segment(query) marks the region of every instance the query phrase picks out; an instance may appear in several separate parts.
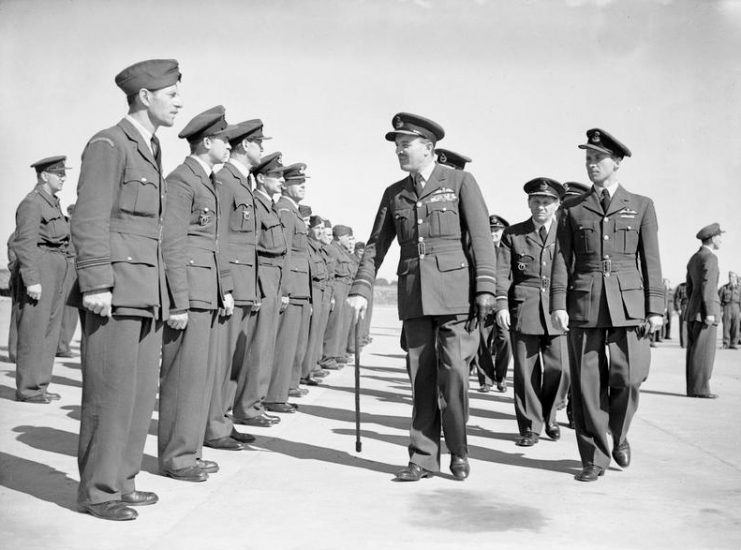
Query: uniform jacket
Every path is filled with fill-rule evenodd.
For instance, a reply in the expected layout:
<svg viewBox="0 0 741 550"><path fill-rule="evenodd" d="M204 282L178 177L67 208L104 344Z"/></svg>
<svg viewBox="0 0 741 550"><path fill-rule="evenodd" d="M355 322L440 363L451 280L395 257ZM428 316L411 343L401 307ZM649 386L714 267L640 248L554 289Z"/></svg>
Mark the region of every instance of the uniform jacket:
<svg viewBox="0 0 741 550"><path fill-rule="evenodd" d="M401 251L398 269L398 311L401 320L430 315L469 314L475 292L495 293L495 253L490 234L487 209L477 183L470 173L436 164L420 196L417 196L412 178L408 176L388 187L385 191L356 277L350 293L369 299L376 274L394 238L400 243Z"/></svg>
<svg viewBox="0 0 741 550"><path fill-rule="evenodd" d="M311 286L309 268L308 235L308 228L301 217L296 204L289 198L283 196L275 203L275 208L285 229L287 243L290 247L290 253L287 259L285 293L292 298L309 298L311 294Z"/></svg>
<svg viewBox="0 0 741 550"><path fill-rule="evenodd" d="M97 133L87 144L83 153L77 192L76 209L71 221L72 240L77 254L76 262L78 278L77 290L82 292L111 288L114 314L151 316L161 312L166 316L169 306L161 252L162 220L165 208L166 186L153 155L141 135L128 120L123 119L117 125ZM79 292L73 292L77 296L70 300L81 306Z"/></svg>
<svg viewBox="0 0 741 550"><path fill-rule="evenodd" d="M58 198L47 193L41 185L37 185L21 202L16 211L16 229L12 238L11 247L16 257L16 266L19 270L23 283L27 287L41 282L39 256L43 253L41 249L57 250L66 254L70 237L70 230L67 220L61 211Z"/></svg>
<svg viewBox="0 0 741 550"><path fill-rule="evenodd" d="M327 258L323 248L323 244L309 235L308 242L309 261L312 287L317 290L325 291L329 285L330 275L327 263Z"/></svg>
<svg viewBox="0 0 741 550"><path fill-rule="evenodd" d="M709 315L715 316L715 324L718 324L720 316L720 300L716 289L719 281L719 269L717 256L707 247L703 246L690 258L687 267L686 285L688 300L687 309L685 313L685 319L689 321L703 321Z"/></svg>
<svg viewBox="0 0 741 550"><path fill-rule="evenodd" d="M563 334L551 324L549 302L550 297L549 290L552 263L555 249L557 222L553 221L544 244L532 219L505 228L497 253L497 309L509 308L511 315L511 323L514 330L523 334L544 335L552 335Z"/></svg>
<svg viewBox="0 0 741 550"><path fill-rule="evenodd" d="M285 296L285 277L282 276L288 250L283 226L273 204L272 200L260 192L255 192L254 196L255 202L255 212L258 224L258 240L257 244L258 262L258 282L261 298L268 296Z"/></svg>
<svg viewBox="0 0 741 550"><path fill-rule="evenodd" d="M222 256L229 265L233 287L232 295L235 305L250 305L259 301L257 285L257 250L258 230L252 193L249 179L243 176L237 167L229 162L216 175L216 179L220 186L221 205L223 214L222 231Z"/></svg>
<svg viewBox="0 0 741 550"><path fill-rule="evenodd" d="M332 280L334 284L343 284L349 286L353 281L353 270L350 258L346 254L341 244L337 241L333 239L326 247L326 251L332 260L332 271L333 275Z"/></svg>
<svg viewBox="0 0 741 550"><path fill-rule="evenodd" d="M551 310L567 310L572 325L582 327L617 327L639 325L648 314L663 315L665 301L658 246L658 225L653 203L649 198L631 193L619 185L605 213L594 189L565 203L559 219L556 248L551 279Z"/></svg>
<svg viewBox="0 0 741 550"><path fill-rule="evenodd" d="M227 263L223 258L220 250L222 225L218 185L215 179L206 174L202 166L192 157L186 157L183 163L167 176L168 194L168 208L164 216L163 249L168 284L172 298L171 310L186 310L190 308L212 310L223 306L223 295L232 291L233 286Z"/></svg>
<svg viewBox="0 0 741 550"><path fill-rule="evenodd" d="M682 314L683 314L686 309L688 299L687 294L686 287L686 283L684 282L679 284L678 284L674 291L673 297L674 303L674 309Z"/></svg>
<svg viewBox="0 0 741 550"><path fill-rule="evenodd" d="M718 292L721 307L731 306L735 305L737 308L741 300L741 285L730 286L732 285L729 282L720 288Z"/></svg>

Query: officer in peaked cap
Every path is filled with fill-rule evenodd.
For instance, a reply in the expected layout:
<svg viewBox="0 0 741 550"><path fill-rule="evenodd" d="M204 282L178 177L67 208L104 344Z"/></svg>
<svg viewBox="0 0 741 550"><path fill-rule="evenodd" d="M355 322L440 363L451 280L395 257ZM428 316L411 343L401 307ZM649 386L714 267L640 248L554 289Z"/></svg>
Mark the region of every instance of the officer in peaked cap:
<svg viewBox="0 0 741 550"><path fill-rule="evenodd" d="M542 428L552 440L560 440L560 429L556 421L557 406L564 400L569 385L562 380L568 376L567 344L564 330L555 328L550 321L549 290L552 260L556 239L556 213L564 190L562 185L553 179L540 177L531 180L524 185L531 217L506 229L498 248L497 267L497 323L503 329L512 331L512 342L514 353L514 377L515 411L520 435L515 445L527 447L537 444Z"/></svg>
<svg viewBox="0 0 741 550"><path fill-rule="evenodd" d="M565 203L559 217L556 249L551 278L551 313L555 329L568 330L572 386L571 391L577 440L583 469L575 478L580 481L595 481L608 469L611 454L618 465L624 468L630 465L632 451L626 436L633 416L637 410L640 386L647 376L650 362L649 334L661 328L665 300L658 243L658 224L652 199L628 192L619 180L619 169L624 158L632 155L629 149L606 131L596 128L587 131L587 143L578 146L585 150L587 174L593 185L592 190ZM613 440L611 453L607 433Z"/></svg>
<svg viewBox="0 0 741 550"><path fill-rule="evenodd" d="M230 125L224 132L232 148L232 154L240 155L240 163L249 169L260 163L263 152L263 141L268 140L273 138L263 135L263 122L259 119L251 119L234 125Z"/></svg>
<svg viewBox="0 0 741 550"><path fill-rule="evenodd" d="M436 148L435 151L438 163L448 166L452 168L461 170L465 169L466 164L472 162L472 159L466 156L447 149L440 148Z"/></svg>
<svg viewBox="0 0 741 550"><path fill-rule="evenodd" d="M573 196L578 196L583 194L590 190L590 186L577 182L563 182L564 194L564 199L569 198Z"/></svg>
<svg viewBox="0 0 741 550"><path fill-rule="evenodd" d="M161 473L176 480L196 482L204 481L219 468L216 463L202 459L202 449L212 401L224 384L221 330L226 330L226 318L233 314L233 278L221 248L224 225L222 216L220 191L213 170L215 165L224 163L229 159L230 144L222 132L227 126L223 106L219 105L196 115L178 135L189 142L190 154L167 176L168 200L163 223L162 251L172 303L169 308L169 318L165 327L160 380L158 438L158 458ZM242 443L228 437L219 448L242 450Z"/></svg>
<svg viewBox="0 0 741 550"><path fill-rule="evenodd" d="M258 231L257 251L259 300L261 305L256 317L253 338L247 349L244 374L238 379L233 411L233 421L239 424L261 427L269 427L280 421L279 417L268 413L265 408L264 400L269 388L274 360L280 314L289 304L287 255L290 245L287 240L285 231L272 199L273 195L280 193L284 182L283 174L285 170L280 151L265 156L251 171L257 181L254 194L255 214Z"/></svg>
<svg viewBox="0 0 741 550"><path fill-rule="evenodd" d="M127 505L153 504L158 500L156 494L135 489L134 479L139 470L157 393L163 320L169 310L168 295L160 246L166 187L162 176L160 147L156 132L160 126L171 127L182 104L179 92L180 71L176 60L147 60L124 69L116 78L116 83L127 96L129 113L116 125L94 135L83 151L75 213L71 220L72 239L76 253L79 295L73 302L86 312L81 316L83 337L82 370L83 387L78 459L80 478L78 501L84 510L98 517L111 520L131 520L138 513Z"/></svg>
<svg viewBox="0 0 741 550"><path fill-rule="evenodd" d="M17 258L12 272L17 329L16 364L16 399L23 402L48 404L52 400L59 399L59 395L48 391L51 380L56 346L52 341L58 341L61 327L62 314L66 298L63 291L72 274L68 272L66 256L70 236L68 223L61 210L57 195L64 185L66 174L66 156L59 155L45 158L35 162L31 166L36 172L36 186L21 202L16 211L16 228L10 245Z"/></svg>
<svg viewBox="0 0 741 550"><path fill-rule="evenodd" d="M688 260L686 276L687 308L685 315L687 323L686 392L689 397L706 398L713 399L719 396L711 392L709 383L712 373L717 341L717 327L719 323L721 311L718 290L719 273L718 258L714 252L720 248L722 230L717 222L701 228L695 236L702 242L700 249Z"/></svg>
<svg viewBox="0 0 741 550"><path fill-rule="evenodd" d="M443 128L432 120L409 113L399 113L392 118L393 130L386 134L386 139L395 142L399 167L409 174L385 190L360 266L348 298L356 316L364 317L378 268L395 236L401 247L399 270L399 311L407 346L407 365L414 393L409 464L396 475L401 481L417 481L440 469L440 427L451 455L451 470L456 479L465 479L469 473L466 421L468 414L468 371L479 344L478 323L483 323L494 307L495 277L495 255L490 238L487 209L478 185L471 174L435 163L434 145L446 135Z"/></svg>

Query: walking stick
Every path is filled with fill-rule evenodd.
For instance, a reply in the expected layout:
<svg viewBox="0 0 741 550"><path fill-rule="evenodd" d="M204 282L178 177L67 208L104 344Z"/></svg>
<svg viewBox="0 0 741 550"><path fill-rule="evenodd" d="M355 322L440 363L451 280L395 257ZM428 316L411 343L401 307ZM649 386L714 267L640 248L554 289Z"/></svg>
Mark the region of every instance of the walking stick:
<svg viewBox="0 0 741 550"><path fill-rule="evenodd" d="M362 444L360 436L360 342L359 331L360 323L358 319L355 325L354 334L354 341L355 345L354 349L355 363L355 413L356 437L355 448L358 453L362 452Z"/></svg>

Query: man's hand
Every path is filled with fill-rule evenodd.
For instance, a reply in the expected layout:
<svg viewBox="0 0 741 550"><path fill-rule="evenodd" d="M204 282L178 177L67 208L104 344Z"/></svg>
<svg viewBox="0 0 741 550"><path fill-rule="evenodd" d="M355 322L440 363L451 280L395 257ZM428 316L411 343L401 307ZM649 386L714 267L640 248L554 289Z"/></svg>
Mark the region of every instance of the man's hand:
<svg viewBox="0 0 741 550"><path fill-rule="evenodd" d="M188 321L188 315L187 311L182 313L170 313L169 317L167 321L168 325L173 329L178 330L183 330L186 328Z"/></svg>
<svg viewBox="0 0 741 550"><path fill-rule="evenodd" d="M231 293L225 295L223 300L224 304L224 308L225 316L232 316L234 309L234 302L233 297Z"/></svg>
<svg viewBox="0 0 741 550"><path fill-rule="evenodd" d="M646 320L649 326L650 333L653 333L661 329L663 322L663 315L649 315Z"/></svg>
<svg viewBox="0 0 741 550"><path fill-rule="evenodd" d="M569 322L569 318L568 313L564 310L554 310L551 314L551 319L552 323L556 329L561 331L568 332L569 330L568 326Z"/></svg>
<svg viewBox="0 0 741 550"><path fill-rule="evenodd" d="M505 330L509 330L511 322L509 310L505 308L497 312L496 317L496 321L499 327Z"/></svg>
<svg viewBox="0 0 741 550"><path fill-rule="evenodd" d="M42 284L33 284L26 288L28 296L32 299L37 301L40 300L42 292Z"/></svg>
<svg viewBox="0 0 741 550"><path fill-rule="evenodd" d="M493 295L487 292L485 292L477 295L475 299L473 315L470 316L466 324L466 329L468 332L472 332L485 323L486 318L490 315L494 308L495 303L495 299Z"/></svg>
<svg viewBox="0 0 741 550"><path fill-rule="evenodd" d="M704 320L704 323L708 326L714 325L716 320L714 315L707 315Z"/></svg>
<svg viewBox="0 0 741 550"><path fill-rule="evenodd" d="M281 313L285 311L285 310L288 306L291 299L287 296L282 296L281 299L280 311Z"/></svg>
<svg viewBox="0 0 741 550"><path fill-rule="evenodd" d="M367 299L358 295L349 296L346 300L346 304L350 307L353 314L353 324L357 324L358 320L364 319L368 304Z"/></svg>
<svg viewBox="0 0 741 550"><path fill-rule="evenodd" d="M111 317L112 307L111 308L112 298L112 293L110 289L103 289L86 292L83 295L82 304L84 308L103 317Z"/></svg>

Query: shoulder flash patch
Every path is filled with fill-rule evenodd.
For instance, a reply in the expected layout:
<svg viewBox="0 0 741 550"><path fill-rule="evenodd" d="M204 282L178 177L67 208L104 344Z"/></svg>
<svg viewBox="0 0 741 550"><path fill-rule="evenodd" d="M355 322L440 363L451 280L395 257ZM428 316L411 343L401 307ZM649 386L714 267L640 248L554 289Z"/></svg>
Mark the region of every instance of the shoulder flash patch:
<svg viewBox="0 0 741 550"><path fill-rule="evenodd" d="M92 139L89 141L88 145L91 145L97 142L104 142L108 144L112 147L116 147L113 141L109 138L100 136Z"/></svg>

